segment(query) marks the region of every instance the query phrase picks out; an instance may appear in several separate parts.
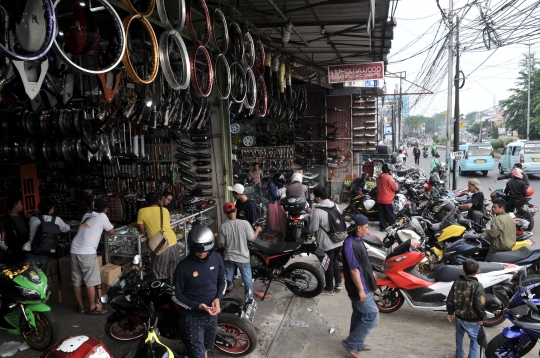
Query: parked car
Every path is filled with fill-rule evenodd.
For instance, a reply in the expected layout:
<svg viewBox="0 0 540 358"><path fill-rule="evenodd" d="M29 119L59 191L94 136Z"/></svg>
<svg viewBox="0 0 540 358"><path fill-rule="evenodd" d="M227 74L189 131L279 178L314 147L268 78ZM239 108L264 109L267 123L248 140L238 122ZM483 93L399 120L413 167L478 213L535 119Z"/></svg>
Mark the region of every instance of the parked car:
<svg viewBox="0 0 540 358"><path fill-rule="evenodd" d="M519 161L523 167L527 169L527 173L530 174L540 173L540 141L525 141L520 151L519 157Z"/></svg>
<svg viewBox="0 0 540 358"><path fill-rule="evenodd" d="M468 174L478 171L482 172L483 176L487 176L488 172L494 169L495 167L493 148L490 143L467 143L459 146L459 150L464 152L464 156L460 159L458 169L459 175ZM453 161L451 161L451 167L453 170Z"/></svg>
<svg viewBox="0 0 540 358"><path fill-rule="evenodd" d="M519 140L510 143L506 145L501 156L499 160L499 164L498 168L500 173L503 174L506 172L511 171L514 164L520 162L520 153L525 141L526 140Z"/></svg>

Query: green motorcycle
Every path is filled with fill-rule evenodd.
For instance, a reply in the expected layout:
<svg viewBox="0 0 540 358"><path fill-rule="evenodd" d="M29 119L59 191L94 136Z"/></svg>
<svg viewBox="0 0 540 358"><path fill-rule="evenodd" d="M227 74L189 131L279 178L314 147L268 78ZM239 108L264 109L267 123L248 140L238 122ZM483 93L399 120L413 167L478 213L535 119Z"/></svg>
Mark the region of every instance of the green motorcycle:
<svg viewBox="0 0 540 358"><path fill-rule="evenodd" d="M0 264L0 331L5 331L9 333L23 336L26 341L33 349L43 351L59 340L59 325L51 311L51 307L44 303L50 294L46 275L38 269L35 263L27 263L19 267Z"/></svg>

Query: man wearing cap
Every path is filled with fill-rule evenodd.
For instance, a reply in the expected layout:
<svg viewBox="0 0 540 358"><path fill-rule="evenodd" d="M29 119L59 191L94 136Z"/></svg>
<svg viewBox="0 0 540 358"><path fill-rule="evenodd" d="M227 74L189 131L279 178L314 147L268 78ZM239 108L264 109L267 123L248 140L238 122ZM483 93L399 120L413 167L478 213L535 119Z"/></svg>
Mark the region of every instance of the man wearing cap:
<svg viewBox="0 0 540 358"><path fill-rule="evenodd" d="M95 298L96 286L101 284L100 272L96 252L103 230L110 234L114 234L114 227L110 222L106 214L109 206L108 202L103 199L97 199L94 204L94 212L85 213L83 217L77 233L72 242L70 253L71 260L72 282L76 299L78 304L77 313L86 313L85 307L82 298L81 284L85 283L89 305L89 314L98 315L107 314L107 309L99 309L95 304Z"/></svg>
<svg viewBox="0 0 540 358"><path fill-rule="evenodd" d="M236 200L235 206L237 219L244 220L248 221L252 226L257 221L258 217L258 213L256 205L244 194L244 186L240 184L236 184L233 186L228 186L228 190L231 191L233 196Z"/></svg>
<svg viewBox="0 0 540 358"><path fill-rule="evenodd" d="M373 348L369 345L365 344L368 335L375 329L379 322L379 312L374 300L374 292L377 288L376 281L363 240L368 231L368 218L361 214L358 214L352 217L352 223L347 229L349 235L344 241L342 250L343 264L343 272L345 280L345 287L352 304L352 315L349 336L342 343L352 356L357 358L360 357L360 351L367 351Z"/></svg>
<svg viewBox="0 0 540 358"><path fill-rule="evenodd" d="M475 178L468 180L468 191L473 194L469 203L460 205L456 209L456 211L468 211L467 219L472 220L478 224L484 225L483 221L484 201L484 194L481 192L482 188L479 180Z"/></svg>
<svg viewBox="0 0 540 358"><path fill-rule="evenodd" d="M236 215L237 209L232 202L226 202L223 207L223 211L229 221L223 223L220 228L219 235L220 246L226 249L224 257L225 273L227 281L233 282L233 277L237 267L238 267L244 283L246 296L252 299L253 291L253 285L249 251L247 243L255 241L262 230L261 226L257 226L254 233L251 225L245 220L237 220Z"/></svg>

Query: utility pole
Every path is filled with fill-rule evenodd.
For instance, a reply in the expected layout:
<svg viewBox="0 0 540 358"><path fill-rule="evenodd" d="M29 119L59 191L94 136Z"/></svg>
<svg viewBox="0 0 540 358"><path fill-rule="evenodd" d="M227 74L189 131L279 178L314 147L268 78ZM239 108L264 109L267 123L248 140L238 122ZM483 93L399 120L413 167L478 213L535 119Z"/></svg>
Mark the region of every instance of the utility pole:
<svg viewBox="0 0 540 358"><path fill-rule="evenodd" d="M460 112L459 101L460 71L459 67L460 63L459 46L459 18L460 17L456 16L456 62L455 85L455 111L454 134L454 141L453 152L459 152L460 136ZM453 162L453 177L452 190L458 190L459 179L458 160L454 159Z"/></svg>
<svg viewBox="0 0 540 358"><path fill-rule="evenodd" d="M398 123L399 133L398 131L400 139L403 137L402 130L402 113L403 109L402 100L402 76L400 72L400 79L399 96L398 113L398 117L399 125Z"/></svg>
<svg viewBox="0 0 540 358"><path fill-rule="evenodd" d="M453 117L452 116L452 90L454 78L453 77L453 0L449 0L448 25L449 29L448 36L448 87L447 110L447 128L446 135L447 139L446 146L446 167L445 190L450 190L450 161L451 139L451 126Z"/></svg>
<svg viewBox="0 0 540 358"><path fill-rule="evenodd" d="M531 102L530 98L530 94L531 74L531 55L530 48L531 44L529 38L529 45L528 43L529 48L528 55L528 94L527 115L527 125L526 132L527 134L526 139L529 140L529 135L530 115L530 102Z"/></svg>

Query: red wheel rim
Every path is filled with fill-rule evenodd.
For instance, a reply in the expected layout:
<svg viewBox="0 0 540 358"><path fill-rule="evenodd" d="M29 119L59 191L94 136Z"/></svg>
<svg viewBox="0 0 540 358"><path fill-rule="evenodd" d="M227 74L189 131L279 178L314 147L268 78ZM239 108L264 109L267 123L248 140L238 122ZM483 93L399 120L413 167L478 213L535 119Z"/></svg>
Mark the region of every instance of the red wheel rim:
<svg viewBox="0 0 540 358"><path fill-rule="evenodd" d="M219 345L219 349L225 352L229 353L240 354L246 352L249 348L250 344L250 340L248 335L242 330L236 326L228 324L222 323L218 324L218 328L226 332L229 337L233 334L236 345L233 347L228 347Z"/></svg>
<svg viewBox="0 0 540 358"><path fill-rule="evenodd" d="M140 324L136 326L131 330L130 322L125 323L127 324L120 325L119 322L115 322L110 326L109 331L112 336L119 340L131 340L136 339L140 337L144 334L145 330L144 326Z"/></svg>
<svg viewBox="0 0 540 358"><path fill-rule="evenodd" d="M403 299L401 295L397 295L397 299L393 305L389 307L385 306L381 306L379 303L379 300L375 299L377 307L381 311L389 311L395 309L395 307L397 307L401 304L401 300ZM383 286L378 286L377 289L380 293L375 295L379 297L380 299L385 293L388 294L390 293L387 291L394 290L394 289L389 287Z"/></svg>
<svg viewBox="0 0 540 358"><path fill-rule="evenodd" d="M192 41L197 47L202 46L206 46L210 40L211 30L211 21L209 11L206 2L203 0L199 0L201 5L204 17L205 25L205 36L203 42L200 42L196 36L195 31L193 27L192 12L192 0L188 0L186 3L186 22L189 34Z"/></svg>
<svg viewBox="0 0 540 358"><path fill-rule="evenodd" d="M193 49L191 56L190 64L191 76L191 83L193 90L197 96L202 97L207 97L211 94L212 90L213 78L214 77L212 63L210 55L206 48L203 46L198 46ZM200 50L204 55L208 70L208 78L206 82L206 89L203 89L199 83L197 77L196 63L197 55Z"/></svg>

